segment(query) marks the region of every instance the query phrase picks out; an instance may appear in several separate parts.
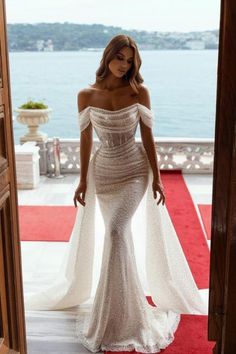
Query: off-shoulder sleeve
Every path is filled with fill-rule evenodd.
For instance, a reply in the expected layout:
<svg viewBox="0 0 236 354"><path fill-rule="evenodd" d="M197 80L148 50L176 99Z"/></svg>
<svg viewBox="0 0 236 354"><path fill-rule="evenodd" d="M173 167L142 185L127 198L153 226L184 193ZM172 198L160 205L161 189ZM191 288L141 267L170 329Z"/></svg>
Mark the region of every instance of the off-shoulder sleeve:
<svg viewBox="0 0 236 354"><path fill-rule="evenodd" d="M145 106L141 104L138 105L139 109L139 113L142 120L144 124L151 128L153 127L154 115L152 111L153 110L151 110Z"/></svg>
<svg viewBox="0 0 236 354"><path fill-rule="evenodd" d="M89 107L86 108L82 110L82 111L78 113L79 124L80 130L81 132L88 127L88 126L90 122L90 111Z"/></svg>

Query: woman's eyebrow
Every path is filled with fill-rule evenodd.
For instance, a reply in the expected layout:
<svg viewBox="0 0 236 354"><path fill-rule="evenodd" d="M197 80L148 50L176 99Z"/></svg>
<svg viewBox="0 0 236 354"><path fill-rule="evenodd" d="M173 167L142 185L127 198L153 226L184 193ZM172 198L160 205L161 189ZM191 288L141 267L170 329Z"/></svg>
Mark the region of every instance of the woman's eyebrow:
<svg viewBox="0 0 236 354"><path fill-rule="evenodd" d="M117 54L119 54L123 56L124 58L124 54L120 52L117 52ZM133 59L133 55L132 57L128 58L129 59Z"/></svg>

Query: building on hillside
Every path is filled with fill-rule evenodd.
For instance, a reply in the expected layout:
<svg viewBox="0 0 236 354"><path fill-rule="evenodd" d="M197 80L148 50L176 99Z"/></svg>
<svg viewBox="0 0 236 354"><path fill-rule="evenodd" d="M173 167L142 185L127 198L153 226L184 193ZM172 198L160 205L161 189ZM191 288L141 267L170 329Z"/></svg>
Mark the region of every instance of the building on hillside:
<svg viewBox="0 0 236 354"><path fill-rule="evenodd" d="M190 40L185 43L185 47L186 47L192 50L201 50L205 49L205 45L204 41L200 40Z"/></svg>

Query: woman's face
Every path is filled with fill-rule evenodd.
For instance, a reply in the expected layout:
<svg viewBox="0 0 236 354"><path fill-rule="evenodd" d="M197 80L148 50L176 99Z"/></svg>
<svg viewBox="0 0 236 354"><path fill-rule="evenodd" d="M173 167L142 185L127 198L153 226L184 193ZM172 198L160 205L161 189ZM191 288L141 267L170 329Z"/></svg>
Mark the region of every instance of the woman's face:
<svg viewBox="0 0 236 354"><path fill-rule="evenodd" d="M120 78L126 74L129 70L131 67L133 63L133 49L125 46L126 47L124 47L116 53L115 57L112 59L108 65L109 68L112 74L118 78Z"/></svg>

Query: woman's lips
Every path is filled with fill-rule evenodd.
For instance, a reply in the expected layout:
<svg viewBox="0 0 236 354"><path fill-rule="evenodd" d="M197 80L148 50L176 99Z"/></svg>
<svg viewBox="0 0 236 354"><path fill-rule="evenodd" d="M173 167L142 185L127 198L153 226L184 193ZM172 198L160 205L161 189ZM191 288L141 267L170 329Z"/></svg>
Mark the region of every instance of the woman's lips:
<svg viewBox="0 0 236 354"><path fill-rule="evenodd" d="M125 73L125 71L119 69L119 70L121 73Z"/></svg>

